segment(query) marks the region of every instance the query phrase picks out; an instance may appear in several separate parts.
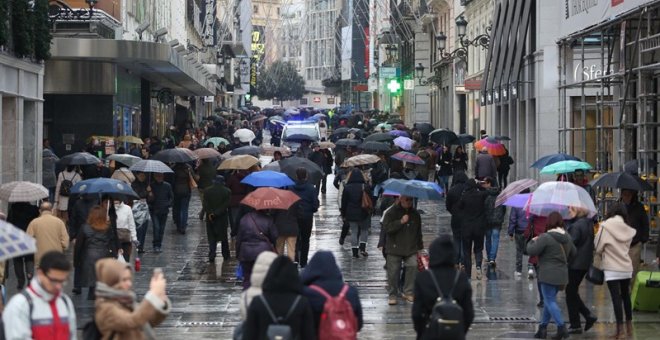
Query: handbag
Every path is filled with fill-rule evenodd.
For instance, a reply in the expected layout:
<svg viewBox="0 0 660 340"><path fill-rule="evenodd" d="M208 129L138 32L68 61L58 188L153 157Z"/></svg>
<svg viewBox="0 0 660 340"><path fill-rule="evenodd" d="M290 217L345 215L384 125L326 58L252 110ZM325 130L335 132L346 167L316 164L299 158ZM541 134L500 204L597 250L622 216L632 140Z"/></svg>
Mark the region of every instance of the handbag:
<svg viewBox="0 0 660 340"><path fill-rule="evenodd" d="M529 234L525 240L525 242L524 246L522 250L523 254L529 256L528 252L527 251L527 246L530 241L535 237L534 232L534 226L532 222L531 221L528 225L528 228L530 228Z"/></svg>
<svg viewBox="0 0 660 340"><path fill-rule="evenodd" d="M595 285L602 285L604 282L604 272L602 269L598 268L600 264L600 259L597 265L595 262L596 258L594 258L594 263L591 264L587 272L586 276L586 280L590 282ZM604 232L604 225L605 224L601 225L601 230L600 234L596 243L596 249Z"/></svg>
<svg viewBox="0 0 660 340"><path fill-rule="evenodd" d="M131 242L131 233L129 229L118 228L117 231L117 236L119 241L122 242Z"/></svg>
<svg viewBox="0 0 660 340"><path fill-rule="evenodd" d="M361 203L361 208L366 211L370 213L373 211L373 203L371 198L369 194L368 194L363 186L362 192Z"/></svg>

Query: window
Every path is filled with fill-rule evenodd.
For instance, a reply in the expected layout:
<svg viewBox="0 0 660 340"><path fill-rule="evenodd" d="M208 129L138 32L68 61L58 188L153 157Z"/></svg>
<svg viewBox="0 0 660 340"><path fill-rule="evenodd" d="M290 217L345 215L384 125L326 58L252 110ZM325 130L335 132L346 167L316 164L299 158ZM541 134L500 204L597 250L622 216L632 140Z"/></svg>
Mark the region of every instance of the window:
<svg viewBox="0 0 660 340"><path fill-rule="evenodd" d="M253 14L257 14L259 13L258 9L258 5L254 5L253 8Z"/></svg>
<svg viewBox="0 0 660 340"><path fill-rule="evenodd" d="M328 97L327 100L327 104L333 104L334 106L335 102L335 98L333 97Z"/></svg>
<svg viewBox="0 0 660 340"><path fill-rule="evenodd" d="M306 98L301 98L300 101L300 105L307 105L308 103L308 99Z"/></svg>

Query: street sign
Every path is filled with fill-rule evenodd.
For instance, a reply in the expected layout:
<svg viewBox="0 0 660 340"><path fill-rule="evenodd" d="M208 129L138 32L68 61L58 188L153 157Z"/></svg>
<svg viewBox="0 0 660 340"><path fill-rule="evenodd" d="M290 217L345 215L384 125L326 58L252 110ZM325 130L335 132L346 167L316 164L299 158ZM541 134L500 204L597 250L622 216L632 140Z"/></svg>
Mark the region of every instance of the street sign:
<svg viewBox="0 0 660 340"><path fill-rule="evenodd" d="M404 82L404 90L413 90L414 88L414 80L412 79L405 79Z"/></svg>
<svg viewBox="0 0 660 340"><path fill-rule="evenodd" d="M204 96L204 102L207 103L213 103L215 98L214 96Z"/></svg>
<svg viewBox="0 0 660 340"><path fill-rule="evenodd" d="M393 67L382 67L379 72L379 76L382 78L394 78L399 76L399 68Z"/></svg>

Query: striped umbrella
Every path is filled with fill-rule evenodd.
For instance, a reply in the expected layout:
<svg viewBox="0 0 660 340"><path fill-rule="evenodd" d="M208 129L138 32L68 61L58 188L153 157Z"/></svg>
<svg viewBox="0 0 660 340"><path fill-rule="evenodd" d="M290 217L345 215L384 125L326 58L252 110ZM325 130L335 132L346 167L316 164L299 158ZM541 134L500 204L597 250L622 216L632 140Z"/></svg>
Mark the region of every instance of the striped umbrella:
<svg viewBox="0 0 660 340"><path fill-rule="evenodd" d="M221 157L221 154L213 148L210 148L206 147L208 148L200 148L193 151L199 158L200 159L208 159L217 158Z"/></svg>
<svg viewBox="0 0 660 340"><path fill-rule="evenodd" d="M40 200L49 196L49 190L40 184L24 181L11 181L13 182L6 183L0 186L0 200L8 202L31 202Z"/></svg>
<svg viewBox="0 0 660 340"><path fill-rule="evenodd" d="M108 160L113 160L117 162L119 162L129 167L135 164L141 160L143 160L139 157L138 157L128 154L113 154L107 157Z"/></svg>
<svg viewBox="0 0 660 340"><path fill-rule="evenodd" d="M401 151L391 156L391 158L401 161L415 164L419 164L421 165L426 164L424 160L423 160L418 156L412 153L404 151Z"/></svg>
<svg viewBox="0 0 660 340"><path fill-rule="evenodd" d="M173 170L161 161L153 160L142 160L129 168L129 170L137 172L154 173L173 173Z"/></svg>
<svg viewBox="0 0 660 340"><path fill-rule="evenodd" d="M508 184L504 190L497 196L495 203L495 207L499 206L503 204L511 197L522 192L524 190L532 187L538 183L536 180L530 179L522 179Z"/></svg>
<svg viewBox="0 0 660 340"><path fill-rule="evenodd" d="M349 158L345 160L341 166L343 168L359 166L363 165L372 164L377 162L381 159L378 156L369 154L361 154Z"/></svg>

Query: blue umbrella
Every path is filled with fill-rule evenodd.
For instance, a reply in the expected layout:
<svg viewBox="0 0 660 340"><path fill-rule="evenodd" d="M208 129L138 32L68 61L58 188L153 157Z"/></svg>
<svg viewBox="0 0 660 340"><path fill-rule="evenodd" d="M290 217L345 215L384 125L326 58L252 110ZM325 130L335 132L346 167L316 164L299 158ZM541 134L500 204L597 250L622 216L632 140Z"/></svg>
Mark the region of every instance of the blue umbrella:
<svg viewBox="0 0 660 340"><path fill-rule="evenodd" d="M72 194L86 195L95 194L100 196L105 195L109 195L115 198L123 198L125 197L140 198L131 187L124 182L118 180L105 178L93 178L95 179L84 180L76 183L71 189Z"/></svg>
<svg viewBox="0 0 660 340"><path fill-rule="evenodd" d="M582 160L574 156L563 153L559 153L555 154L547 155L540 158L531 165L530 168L536 168L541 169L548 165L567 160L573 160L580 161Z"/></svg>
<svg viewBox="0 0 660 340"><path fill-rule="evenodd" d="M295 184L285 173L278 172L267 170L260 171L254 172L245 177L241 182L242 183L250 185L254 187L271 187L280 188L290 186Z"/></svg>
<svg viewBox="0 0 660 340"><path fill-rule="evenodd" d="M421 199L438 200L442 199L442 195L443 191L439 185L435 183L425 181L415 180L389 179L382 183L382 186L384 190L398 193L402 195Z"/></svg>
<svg viewBox="0 0 660 340"><path fill-rule="evenodd" d="M24 255L31 254L36 252L36 240L20 229L11 224L4 221L0 220L0 261L4 261L16 257Z"/></svg>

